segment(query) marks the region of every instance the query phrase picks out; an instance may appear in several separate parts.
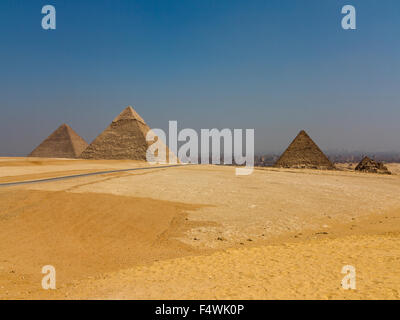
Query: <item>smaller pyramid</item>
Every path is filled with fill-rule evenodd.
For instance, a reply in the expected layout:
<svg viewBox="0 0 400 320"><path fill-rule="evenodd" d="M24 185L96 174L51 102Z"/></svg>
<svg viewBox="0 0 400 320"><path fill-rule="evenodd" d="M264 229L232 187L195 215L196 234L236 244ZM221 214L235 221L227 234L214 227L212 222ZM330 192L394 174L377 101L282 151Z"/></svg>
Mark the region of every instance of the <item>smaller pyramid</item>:
<svg viewBox="0 0 400 320"><path fill-rule="evenodd" d="M358 171L373 173L386 174L391 174L391 173L383 163L375 161L371 159L367 156L365 156L356 167L355 170Z"/></svg>
<svg viewBox="0 0 400 320"><path fill-rule="evenodd" d="M27 156L32 157L60 158L75 158L79 157L82 151L86 149L88 145L85 140L80 137L71 127L66 124L63 124L59 127L36 148Z"/></svg>
<svg viewBox="0 0 400 320"><path fill-rule="evenodd" d="M304 130L299 132L299 133L286 150L277 161L275 164L275 167L293 168L301 168L324 169L334 169L335 167L327 157L320 149Z"/></svg>

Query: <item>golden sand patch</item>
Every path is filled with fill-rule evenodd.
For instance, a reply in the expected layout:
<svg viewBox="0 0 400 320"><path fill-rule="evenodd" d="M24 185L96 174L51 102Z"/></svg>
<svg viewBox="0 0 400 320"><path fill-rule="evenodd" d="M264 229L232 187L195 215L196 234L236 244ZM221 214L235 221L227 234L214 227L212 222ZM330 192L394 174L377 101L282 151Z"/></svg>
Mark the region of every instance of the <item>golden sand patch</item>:
<svg viewBox="0 0 400 320"><path fill-rule="evenodd" d="M187 210L196 210L200 206L151 199L117 196L106 194L77 194L65 192L27 191L24 190L9 189L0 191L0 298L32 298L31 292L41 288L41 268L45 265L53 265L57 271L57 282L64 283L90 276L152 262L156 260L186 255L193 253L193 249L175 240L188 226L185 218Z"/></svg>
<svg viewBox="0 0 400 320"><path fill-rule="evenodd" d="M156 262L149 266L143 266L105 275L99 278L78 282L50 293L42 293L41 298L83 299L246 299L400 299L400 274L399 265L400 259L399 234L371 236L353 236L335 239L309 241L251 248L225 250L206 256L193 256ZM340 272L345 264L356 267L356 290L346 290L342 288L341 281L345 275Z"/></svg>

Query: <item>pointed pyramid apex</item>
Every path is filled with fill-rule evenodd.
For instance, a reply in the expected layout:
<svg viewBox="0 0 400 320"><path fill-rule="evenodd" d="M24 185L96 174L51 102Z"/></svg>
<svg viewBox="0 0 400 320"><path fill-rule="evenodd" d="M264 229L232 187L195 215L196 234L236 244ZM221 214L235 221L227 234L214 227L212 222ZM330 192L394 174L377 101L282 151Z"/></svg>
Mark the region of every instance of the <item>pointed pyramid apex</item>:
<svg viewBox="0 0 400 320"><path fill-rule="evenodd" d="M145 124L145 122L141 116L134 110L132 106L128 106L112 121L115 122L122 120L136 120Z"/></svg>
<svg viewBox="0 0 400 320"><path fill-rule="evenodd" d="M298 134L298 136L305 136L309 137L309 136L305 130L301 130Z"/></svg>
<svg viewBox="0 0 400 320"><path fill-rule="evenodd" d="M66 134L70 136L74 136L78 134L68 125L69 124L64 123L58 127L55 132L59 132L59 133L64 134ZM64 132L65 133L62 133L60 132Z"/></svg>
<svg viewBox="0 0 400 320"><path fill-rule="evenodd" d="M77 134L76 133L72 128L71 126L65 123L60 126L60 128L66 129L69 133L73 133Z"/></svg>
<svg viewBox="0 0 400 320"><path fill-rule="evenodd" d="M58 129L71 128L65 123L61 124L57 129L58 131Z"/></svg>

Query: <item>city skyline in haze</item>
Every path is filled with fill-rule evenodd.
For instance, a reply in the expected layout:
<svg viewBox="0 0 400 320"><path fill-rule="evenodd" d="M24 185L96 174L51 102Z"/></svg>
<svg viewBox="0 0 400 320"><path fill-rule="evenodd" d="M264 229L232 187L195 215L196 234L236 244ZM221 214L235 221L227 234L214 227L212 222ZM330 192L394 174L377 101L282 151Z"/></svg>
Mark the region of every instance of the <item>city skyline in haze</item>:
<svg viewBox="0 0 400 320"><path fill-rule="evenodd" d="M132 105L151 128L160 128L167 132L169 120L177 120L179 129L192 128L198 131L203 128L255 129L255 154L283 152L299 131L305 129L323 151L400 152L400 89L400 2L392 0L374 1L311 0L307 1L279 0L269 1L121 1L17 1L5 0L0 3L0 69L0 156L23 156L28 154L62 123L67 123L90 144L127 105ZM41 29L41 7L51 3L56 8L57 30ZM341 8L349 3L356 8L357 30L343 30L341 26Z"/></svg>

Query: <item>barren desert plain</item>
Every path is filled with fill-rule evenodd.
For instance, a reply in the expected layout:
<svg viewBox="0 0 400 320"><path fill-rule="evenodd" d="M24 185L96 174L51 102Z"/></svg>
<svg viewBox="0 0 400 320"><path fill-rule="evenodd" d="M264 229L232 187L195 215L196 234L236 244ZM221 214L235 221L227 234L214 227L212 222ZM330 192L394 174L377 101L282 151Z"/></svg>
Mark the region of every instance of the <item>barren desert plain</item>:
<svg viewBox="0 0 400 320"><path fill-rule="evenodd" d="M330 171L303 169L256 168L250 176L236 176L234 166L195 165L155 168L144 162L111 160L82 160L27 158L0 158L0 219L0 299L400 299L400 164L387 164L393 175L382 175L350 171L347 165L340 170ZM147 170L125 171L21 185L3 185L8 183L146 166ZM43 265L52 265L56 268L57 290L44 290L41 285ZM344 290L341 286L343 265L353 265L356 270L356 290Z"/></svg>

